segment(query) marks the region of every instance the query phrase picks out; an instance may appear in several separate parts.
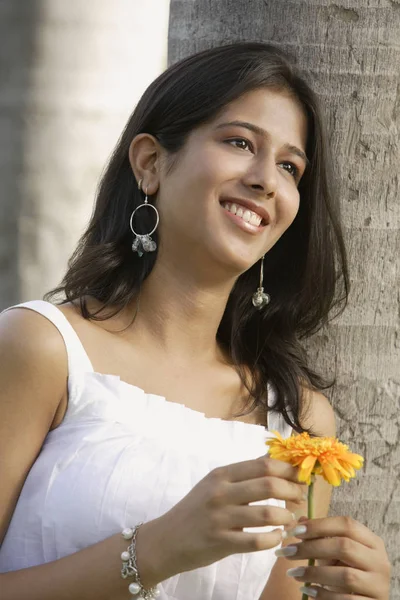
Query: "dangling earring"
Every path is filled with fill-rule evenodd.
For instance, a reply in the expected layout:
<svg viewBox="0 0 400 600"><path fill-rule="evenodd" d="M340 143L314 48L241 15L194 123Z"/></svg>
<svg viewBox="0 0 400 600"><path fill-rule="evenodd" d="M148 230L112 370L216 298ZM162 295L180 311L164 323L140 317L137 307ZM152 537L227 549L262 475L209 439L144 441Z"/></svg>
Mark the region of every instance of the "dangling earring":
<svg viewBox="0 0 400 600"><path fill-rule="evenodd" d="M153 204L148 203L147 188L146 187L145 198L144 203L141 204L133 210L130 219L130 228L135 237L132 246L132 251L138 253L139 257L143 256L143 252L151 252L156 250L157 246L156 242L152 240L151 236L156 230L159 223L159 214L157 209ZM134 230L133 225L133 218L136 212L143 207L151 207L155 211L156 215L156 223L154 227L149 234L139 234ZM141 190L142 179L141 178L138 184L138 189Z"/></svg>
<svg viewBox="0 0 400 600"><path fill-rule="evenodd" d="M261 257L260 279L260 283L258 288L256 292L252 296L252 302L253 306L257 308L258 310L262 310L265 306L269 304L270 300L270 296L264 292L263 283L263 269L264 259L265 255Z"/></svg>

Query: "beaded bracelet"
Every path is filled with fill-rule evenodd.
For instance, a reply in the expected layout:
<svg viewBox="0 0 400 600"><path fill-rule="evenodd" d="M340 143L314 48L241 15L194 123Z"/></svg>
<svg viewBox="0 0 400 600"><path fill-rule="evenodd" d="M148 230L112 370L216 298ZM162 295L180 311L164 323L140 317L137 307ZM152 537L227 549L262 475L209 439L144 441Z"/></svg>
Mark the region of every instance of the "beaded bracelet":
<svg viewBox="0 0 400 600"><path fill-rule="evenodd" d="M138 529L144 523L140 523L133 528L127 528L122 531L123 538L131 541L127 551L122 552L121 557L123 564L121 571L121 575L123 579L130 577L134 577L135 581L131 583L128 588L130 593L135 596L141 594L135 600L154 600L161 594L157 587L152 588L149 590L145 590L141 582L138 571L136 559L136 537Z"/></svg>

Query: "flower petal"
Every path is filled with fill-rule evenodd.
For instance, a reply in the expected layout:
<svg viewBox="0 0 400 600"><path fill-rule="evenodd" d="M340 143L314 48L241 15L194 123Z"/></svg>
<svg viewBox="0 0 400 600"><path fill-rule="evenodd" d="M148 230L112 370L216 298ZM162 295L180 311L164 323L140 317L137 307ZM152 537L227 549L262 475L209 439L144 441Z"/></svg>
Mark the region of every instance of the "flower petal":
<svg viewBox="0 0 400 600"><path fill-rule="evenodd" d="M332 485L336 487L340 485L341 481L341 478L339 474L336 469L335 469L328 463L324 463L323 465L322 463L323 475L325 480Z"/></svg>
<svg viewBox="0 0 400 600"><path fill-rule="evenodd" d="M315 464L317 459L315 456L309 455L304 459L300 465L298 478L300 482L305 482L309 485L311 482L311 475Z"/></svg>
<svg viewBox="0 0 400 600"><path fill-rule="evenodd" d="M362 456L357 454L351 453L346 453L345 458L346 462L350 463L354 468L359 469L363 464L364 460Z"/></svg>
<svg viewBox="0 0 400 600"><path fill-rule="evenodd" d="M302 462L301 467L303 469L309 469L311 466L311 471L314 467L315 463L317 459L317 457L312 455L308 455Z"/></svg>

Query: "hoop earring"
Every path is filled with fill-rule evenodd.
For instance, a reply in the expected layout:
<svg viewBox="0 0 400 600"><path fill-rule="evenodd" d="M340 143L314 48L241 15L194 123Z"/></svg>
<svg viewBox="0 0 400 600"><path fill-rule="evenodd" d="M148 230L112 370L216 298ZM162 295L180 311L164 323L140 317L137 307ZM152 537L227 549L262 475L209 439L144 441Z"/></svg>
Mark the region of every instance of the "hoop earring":
<svg viewBox="0 0 400 600"><path fill-rule="evenodd" d="M253 306L259 310L261 310L270 303L270 295L264 292L263 283L263 271L264 259L265 255L261 257L260 280L259 286L256 292L252 296L252 302Z"/></svg>
<svg viewBox="0 0 400 600"><path fill-rule="evenodd" d="M132 245L132 251L137 253L139 257L143 256L143 252L152 252L156 250L157 246L156 242L152 240L151 236L156 230L158 226L159 222L159 214L157 209L153 204L148 203L147 188L146 187L145 198L144 203L141 204L133 210L130 219L130 229L134 235L134 239ZM133 218L136 212L143 207L151 207L155 211L156 217L156 223L153 229L149 233L145 234L140 234L135 231L133 227ZM142 178L138 184L139 191L141 188Z"/></svg>

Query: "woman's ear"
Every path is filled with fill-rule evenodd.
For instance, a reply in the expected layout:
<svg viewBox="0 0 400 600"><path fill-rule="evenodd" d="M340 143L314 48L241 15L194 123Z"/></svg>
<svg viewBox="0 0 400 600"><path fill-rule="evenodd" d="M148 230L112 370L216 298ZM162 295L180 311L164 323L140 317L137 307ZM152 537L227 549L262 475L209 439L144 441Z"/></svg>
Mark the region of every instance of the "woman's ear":
<svg viewBox="0 0 400 600"><path fill-rule="evenodd" d="M134 137L129 148L129 160L134 174L137 181L143 180L143 190L150 195L154 195L157 191L159 187L161 155L161 148L155 137L147 133L141 133Z"/></svg>

